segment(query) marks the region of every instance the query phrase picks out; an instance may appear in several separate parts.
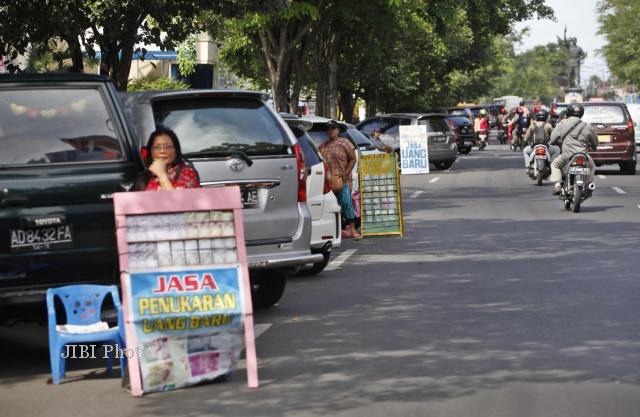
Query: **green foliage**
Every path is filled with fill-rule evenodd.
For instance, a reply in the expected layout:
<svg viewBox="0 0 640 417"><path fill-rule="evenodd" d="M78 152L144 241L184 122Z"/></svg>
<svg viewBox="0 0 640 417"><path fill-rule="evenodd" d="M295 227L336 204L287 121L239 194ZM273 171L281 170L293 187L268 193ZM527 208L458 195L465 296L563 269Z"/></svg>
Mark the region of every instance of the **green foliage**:
<svg viewBox="0 0 640 417"><path fill-rule="evenodd" d="M188 89L189 85L182 81L178 80L174 80L169 77L145 77L145 78L133 80L129 82L127 90L129 92L152 91L175 90L181 90Z"/></svg>
<svg viewBox="0 0 640 417"><path fill-rule="evenodd" d="M196 72L197 64L197 52L196 45L197 39L195 35L190 35L187 39L179 44L177 50L177 62L181 76L190 76Z"/></svg>
<svg viewBox="0 0 640 417"><path fill-rule="evenodd" d="M599 4L598 9L600 28L599 33L605 36L608 42L601 50L613 75L621 81L640 86L640 24L640 3L635 0L602 0Z"/></svg>

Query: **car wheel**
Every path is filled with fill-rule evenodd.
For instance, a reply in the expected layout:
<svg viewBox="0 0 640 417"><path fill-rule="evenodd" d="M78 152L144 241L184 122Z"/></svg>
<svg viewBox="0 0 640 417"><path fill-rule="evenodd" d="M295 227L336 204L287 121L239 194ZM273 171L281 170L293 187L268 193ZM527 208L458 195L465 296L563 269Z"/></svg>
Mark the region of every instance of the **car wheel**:
<svg viewBox="0 0 640 417"><path fill-rule="evenodd" d="M622 173L626 175L635 175L636 171L636 161L629 161L625 162L621 162L619 165Z"/></svg>
<svg viewBox="0 0 640 417"><path fill-rule="evenodd" d="M287 274L287 270L265 270L263 271L254 271L250 273L251 290L253 307L257 309L266 309L276 304L281 298L284 292L286 286Z"/></svg>
<svg viewBox="0 0 640 417"><path fill-rule="evenodd" d="M434 162L435 167L439 170L446 170L450 168L452 166L453 162L454 161L439 161L435 163Z"/></svg>
<svg viewBox="0 0 640 417"><path fill-rule="evenodd" d="M331 256L331 251L325 249L320 252L323 256L323 261L315 264L313 266L311 269L302 270L299 275L310 276L318 274L323 271L328 264Z"/></svg>
<svg viewBox="0 0 640 417"><path fill-rule="evenodd" d="M465 155L470 153L472 149L471 147L465 147L467 148L463 148L460 152L461 154L465 154Z"/></svg>

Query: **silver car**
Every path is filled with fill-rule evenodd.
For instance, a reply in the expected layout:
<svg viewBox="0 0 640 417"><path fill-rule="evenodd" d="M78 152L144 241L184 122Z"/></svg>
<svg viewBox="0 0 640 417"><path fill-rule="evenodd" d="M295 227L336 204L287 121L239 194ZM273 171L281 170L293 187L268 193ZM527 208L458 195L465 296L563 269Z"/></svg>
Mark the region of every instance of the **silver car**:
<svg viewBox="0 0 640 417"><path fill-rule="evenodd" d="M311 228L311 217L306 200L306 170L302 151L293 134L278 114L265 103L267 97L260 93L241 91L188 90L171 92L148 92L124 95L123 98L132 127L143 146L156 126L163 125L175 131L180 141L183 154L198 170L202 187L239 185L243 195L245 233L254 302L255 307L264 308L275 304L283 294L288 273L301 267L323 261L322 254L312 254L310 250Z"/></svg>

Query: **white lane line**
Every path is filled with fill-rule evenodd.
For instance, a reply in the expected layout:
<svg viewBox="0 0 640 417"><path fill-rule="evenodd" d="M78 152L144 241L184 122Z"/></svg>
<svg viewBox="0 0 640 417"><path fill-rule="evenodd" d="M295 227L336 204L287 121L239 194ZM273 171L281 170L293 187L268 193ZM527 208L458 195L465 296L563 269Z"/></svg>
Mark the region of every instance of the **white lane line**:
<svg viewBox="0 0 640 417"><path fill-rule="evenodd" d="M417 191L413 193L410 197L412 199L414 199L420 196L424 191Z"/></svg>
<svg viewBox="0 0 640 417"><path fill-rule="evenodd" d="M604 175L599 175L597 176L601 179L605 179L608 178Z"/></svg>
<svg viewBox="0 0 640 417"><path fill-rule="evenodd" d="M328 265L325 269L326 270L335 270L340 268L342 264L348 260L358 249L348 249L343 252Z"/></svg>
<svg viewBox="0 0 640 417"><path fill-rule="evenodd" d="M640 205L638 205L637 206L640 210Z"/></svg>
<svg viewBox="0 0 640 417"><path fill-rule="evenodd" d="M613 190L619 194L626 194L626 192L620 188L618 187L612 187Z"/></svg>
<svg viewBox="0 0 640 417"><path fill-rule="evenodd" d="M272 323L262 323L260 324L256 324L254 325L254 329L255 339L256 339L265 333L272 325Z"/></svg>
<svg viewBox="0 0 640 417"><path fill-rule="evenodd" d="M440 177L436 177L430 180L429 179L429 183L434 183L440 180Z"/></svg>

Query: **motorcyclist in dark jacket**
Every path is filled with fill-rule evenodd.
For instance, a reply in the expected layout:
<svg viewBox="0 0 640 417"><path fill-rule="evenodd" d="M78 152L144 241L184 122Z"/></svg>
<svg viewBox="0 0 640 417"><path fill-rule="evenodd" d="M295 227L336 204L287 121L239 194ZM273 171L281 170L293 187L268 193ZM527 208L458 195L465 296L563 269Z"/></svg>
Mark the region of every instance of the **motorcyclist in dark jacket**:
<svg viewBox="0 0 640 417"><path fill-rule="evenodd" d="M584 109L582 105L578 104L571 104L566 111L566 118L560 122L552 132L550 143L552 145L557 145L562 147L562 152L560 156L554 160L551 166L552 170L550 180L555 183L553 193L558 195L561 191L562 170L569 160L575 153L586 152L597 149L598 143L597 135L592 126L588 123L582 121L581 119L584 114ZM587 158L590 170L588 178L589 183L593 183L596 167L591 157Z"/></svg>

